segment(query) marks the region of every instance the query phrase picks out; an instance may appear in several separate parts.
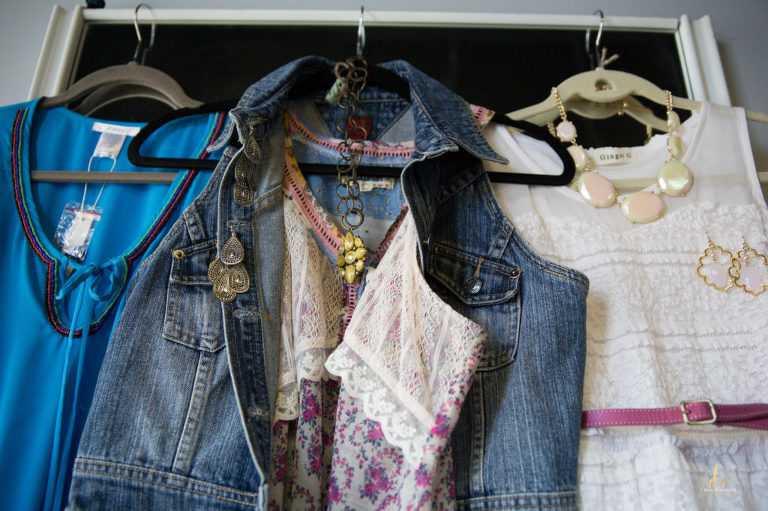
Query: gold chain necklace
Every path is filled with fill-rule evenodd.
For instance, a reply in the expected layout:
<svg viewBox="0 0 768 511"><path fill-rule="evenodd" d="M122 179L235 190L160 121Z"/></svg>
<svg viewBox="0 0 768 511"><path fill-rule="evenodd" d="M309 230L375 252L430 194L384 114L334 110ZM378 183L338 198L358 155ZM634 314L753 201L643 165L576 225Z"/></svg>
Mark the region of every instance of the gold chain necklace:
<svg viewBox="0 0 768 511"><path fill-rule="evenodd" d="M360 278L364 270L367 251L361 238L354 235L354 230L360 227L364 221L364 205L360 197L360 186L357 179L357 170L361 161L363 145L368 135L367 131L356 116L360 94L365 86L368 72L366 60L359 55L336 64L334 70L340 89L337 103L344 109L343 130L339 121L337 128L344 137L338 148L340 158L337 164L338 183L335 190L337 198L336 212L340 215L342 227L347 231L340 245L336 262L341 276L351 285Z"/></svg>
<svg viewBox="0 0 768 511"><path fill-rule="evenodd" d="M566 113L557 89L553 86L552 91L557 104L561 120L554 132L561 141L572 143L568 150L574 160L577 169L582 171L577 180L575 187L583 198L594 207L603 208L618 205L626 218L633 223L650 223L662 217L667 207L662 196L680 197L685 195L690 189L693 183L693 173L680 159L683 153L682 141L677 132L680 126L676 115L673 111L671 94L668 90L664 91L666 98L668 132L666 146L669 156L658 172L655 182L651 190L644 190L619 197L612 182L604 176L592 170L589 157L581 145L576 142L577 132L572 122L567 119Z"/></svg>

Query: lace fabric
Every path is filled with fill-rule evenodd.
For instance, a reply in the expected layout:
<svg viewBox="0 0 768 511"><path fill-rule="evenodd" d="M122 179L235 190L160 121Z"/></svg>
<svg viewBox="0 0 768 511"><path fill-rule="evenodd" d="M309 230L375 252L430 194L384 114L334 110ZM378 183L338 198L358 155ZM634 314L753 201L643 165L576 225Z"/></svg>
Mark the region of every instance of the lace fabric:
<svg viewBox="0 0 768 511"><path fill-rule="evenodd" d="M294 201L286 199L284 209L287 257L284 267L284 283L281 310L281 338L282 342L276 415L275 419L289 421L297 418L299 414L299 391L302 380L318 382L328 377L323 366L327 357L339 342L340 321L345 312L342 297L342 287L332 264L321 251L311 234L309 227Z"/></svg>
<svg viewBox="0 0 768 511"><path fill-rule="evenodd" d="M768 214L763 206L700 201L676 210L657 221L627 232L572 216L540 216L532 213L514 217L516 227L529 243L544 256L580 270L590 278L590 291L587 300L587 350L584 391L584 409L675 406L682 400L706 397L719 404L765 402L768 385L768 292L754 297L735 287L726 293L707 286L696 273L697 262L707 245L707 233L722 247L738 249L744 237L763 254L768 247ZM768 495L768 432L712 426L655 427L605 428L582 430L580 452L580 498L583 509L618 508L651 510L673 506L680 509L759 509L758 495ZM717 464L719 480L727 478L730 492L709 488Z"/></svg>
<svg viewBox="0 0 768 511"><path fill-rule="evenodd" d="M269 509L371 508L376 507L394 509L402 505L420 509L450 509L454 507L452 460L449 439L480 358L484 334L480 327L454 311L430 290L417 265L417 235L414 221L407 209L400 215L371 260L379 265L367 269L365 293L358 298L358 286L344 286L331 262L313 233L328 222L302 178L287 181L284 208L287 260L284 266L284 284L281 307L281 351L277 405L272 442ZM288 165L287 176L297 169Z"/></svg>
<svg viewBox="0 0 768 511"><path fill-rule="evenodd" d="M729 510L738 509L761 509L764 505L764 497L768 492L768 435L742 429L710 427L706 429L680 425L668 427L603 428L583 431L581 437L579 491L583 509L636 509L640 510L675 509Z"/></svg>
<svg viewBox="0 0 768 511"><path fill-rule="evenodd" d="M421 502L423 506L452 507L450 484L446 492L444 482L451 463L448 442L481 355L483 332L479 326L455 312L430 290L416 263L416 228L412 217L408 214L378 268L368 273L365 295L361 297L345 335L343 344L331 354L326 363L328 371L341 377L341 393L335 438L345 440L335 445L331 496L343 493L346 497L338 501L346 503L360 493L365 495L369 506L384 506L388 499L408 497L406 502ZM380 427L381 436L394 450L387 461L365 454L365 438L346 432L370 431L370 423L349 427L361 419L374 422ZM393 474L393 481L376 489L370 486L370 471L373 467ZM344 466L344 461L362 457L375 465L365 464L362 471L336 469Z"/></svg>
<svg viewBox="0 0 768 511"><path fill-rule="evenodd" d="M697 202L633 231L617 231L574 217L549 217L543 220L532 214L515 218L515 224L522 235L543 255L584 272L590 279L590 292L587 301L587 353L583 408L664 407L677 404L683 399L709 398L718 403L764 402L768 386L768 345L764 342L768 336L768 293L752 296L735 288L726 293L711 288L695 273L698 260L707 244L707 233L723 247L740 248L742 235L760 250L768 249L768 215L763 207Z"/></svg>

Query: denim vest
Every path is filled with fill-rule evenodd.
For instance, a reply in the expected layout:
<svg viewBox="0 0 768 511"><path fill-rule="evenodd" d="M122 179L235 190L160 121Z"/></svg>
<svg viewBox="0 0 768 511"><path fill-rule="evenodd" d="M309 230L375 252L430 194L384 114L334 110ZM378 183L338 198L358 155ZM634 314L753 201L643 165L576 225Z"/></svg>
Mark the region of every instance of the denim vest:
<svg viewBox="0 0 768 511"><path fill-rule="evenodd" d="M75 466L69 504L74 509L128 508L145 509L236 509L265 508L269 468L270 441L277 386L280 337L279 322L284 242L282 178L284 151L281 112L294 82L333 63L314 56L288 63L247 89L218 144L224 146L236 129L242 142L250 135L259 142L261 156L252 205L244 207L233 200L235 148L228 146L208 185L137 272L127 292L126 305L109 346ZM443 300L487 330L483 357L452 439L458 506L474 509L576 507L577 460L585 347L585 309L587 281L582 274L541 259L523 242L495 200L481 160L505 161L488 147L466 102L404 61L383 64L410 84L415 149L401 176L402 191L415 219L419 237L419 261L430 286ZM228 304L215 299L207 276L208 266L232 232L245 246L250 288ZM360 100L375 99L381 90L367 88Z"/></svg>

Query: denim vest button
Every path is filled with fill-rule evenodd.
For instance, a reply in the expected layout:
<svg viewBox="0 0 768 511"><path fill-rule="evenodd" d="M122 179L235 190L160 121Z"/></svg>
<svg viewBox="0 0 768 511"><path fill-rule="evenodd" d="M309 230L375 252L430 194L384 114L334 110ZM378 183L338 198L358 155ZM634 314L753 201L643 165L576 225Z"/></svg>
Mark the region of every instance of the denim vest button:
<svg viewBox="0 0 768 511"><path fill-rule="evenodd" d="M483 284L482 280L476 277L474 277L468 280L467 280L464 286L466 291L470 294L474 295L478 293L481 289Z"/></svg>

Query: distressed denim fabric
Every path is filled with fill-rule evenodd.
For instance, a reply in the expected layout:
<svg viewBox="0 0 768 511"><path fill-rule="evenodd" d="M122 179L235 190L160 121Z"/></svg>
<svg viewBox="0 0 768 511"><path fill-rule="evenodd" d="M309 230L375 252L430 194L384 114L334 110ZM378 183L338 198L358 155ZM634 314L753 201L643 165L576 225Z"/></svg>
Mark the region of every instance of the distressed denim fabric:
<svg viewBox="0 0 768 511"><path fill-rule="evenodd" d="M77 458L70 496L71 509L265 509L267 500L270 444L277 385L280 338L279 321L284 241L282 181L285 137L280 116L294 82L333 63L313 56L289 63L256 83L243 96L218 144L222 147L236 130L241 141L252 135L258 142L262 153L252 205L243 208L233 200L234 166L241 154L228 146L208 185L138 271L128 291L125 309L111 340ZM411 100L398 115L393 94L370 86L360 98L377 120L372 132L414 140L415 148L401 175L402 194L413 214L419 236L419 260L425 276L441 298L488 331L483 359L452 440L458 505L478 509L574 507L584 358L586 277L538 258L523 242L494 199L480 159L503 161L486 143L465 101L402 60L382 65L402 76L411 86ZM245 264L251 279L249 290L227 304L214 298L207 275L208 265L233 232L246 248ZM317 128L333 126L331 110L321 113ZM336 162L337 153L314 153L317 162Z"/></svg>

